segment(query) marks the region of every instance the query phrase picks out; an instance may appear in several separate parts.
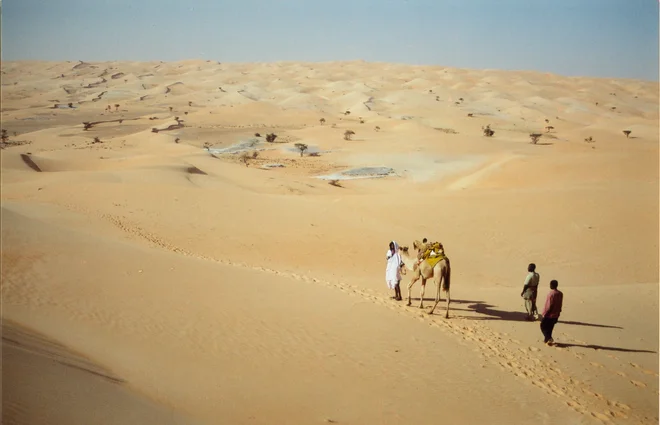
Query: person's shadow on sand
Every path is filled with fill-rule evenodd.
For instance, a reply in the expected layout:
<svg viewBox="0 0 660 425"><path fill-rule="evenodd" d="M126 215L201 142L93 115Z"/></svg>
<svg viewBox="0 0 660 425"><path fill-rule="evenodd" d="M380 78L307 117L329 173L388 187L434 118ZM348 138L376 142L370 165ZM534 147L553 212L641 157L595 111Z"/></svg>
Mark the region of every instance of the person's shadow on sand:
<svg viewBox="0 0 660 425"><path fill-rule="evenodd" d="M480 314L480 316L474 317L463 317L470 320L495 320L518 321L525 321L527 316L526 312L514 311L513 312L494 309L495 306L481 302L477 302L467 306L469 310ZM583 344L563 343L557 342L554 346L558 348L580 348L609 351L639 353L657 353L656 351L648 350L623 348L617 347L603 346L592 344ZM560 319L558 324L565 325L572 325L616 329L624 329L619 326L599 324L589 323L574 321L564 321Z"/></svg>
<svg viewBox="0 0 660 425"><path fill-rule="evenodd" d="M480 314L486 315L489 317L470 317L467 319L478 320L496 320L519 321L525 321L528 313L520 311L507 311L494 309L495 306L480 302L466 306L471 310ZM600 324L589 323L574 321L564 321L560 319L558 323L561 324L596 327L618 329L624 329L619 326Z"/></svg>

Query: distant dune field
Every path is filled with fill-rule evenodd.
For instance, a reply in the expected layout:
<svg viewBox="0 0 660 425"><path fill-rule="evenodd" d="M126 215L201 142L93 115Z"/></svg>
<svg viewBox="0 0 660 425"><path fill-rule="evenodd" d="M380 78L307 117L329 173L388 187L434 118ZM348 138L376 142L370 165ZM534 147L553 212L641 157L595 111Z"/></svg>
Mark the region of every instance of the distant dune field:
<svg viewBox="0 0 660 425"><path fill-rule="evenodd" d="M659 83L634 80L565 77L551 74L354 62L223 63L191 60L178 62L2 62L2 179L3 423L12 424L315 424L477 424L651 424L658 423ZM419 310L420 283L412 289L412 307L392 299L384 280L385 252L391 239L412 249L412 241L426 237L443 243L452 267L450 318L444 319L444 298L433 316L427 314L437 291L431 281L425 291L425 309ZM542 309L550 279L557 279L566 299L552 348L543 344L538 322L526 322L521 291L528 263L536 262L541 278L538 305ZM404 298L411 275L402 278Z"/></svg>

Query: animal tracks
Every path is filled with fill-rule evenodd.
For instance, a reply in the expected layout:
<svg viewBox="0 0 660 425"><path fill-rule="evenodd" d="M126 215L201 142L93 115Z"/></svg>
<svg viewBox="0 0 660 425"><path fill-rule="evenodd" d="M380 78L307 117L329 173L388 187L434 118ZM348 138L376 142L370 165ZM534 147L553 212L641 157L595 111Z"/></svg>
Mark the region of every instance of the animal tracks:
<svg viewBox="0 0 660 425"><path fill-rule="evenodd" d="M403 304L344 282L330 282L292 272L283 272L261 266L254 266L210 257L182 249L147 231L121 217L113 215L102 216L130 236L146 241L155 246L183 255L234 267L246 268L257 271L292 278L299 281L335 288L347 294L387 308L449 333L462 340L477 344L482 358L551 395L560 398L566 406L581 414L591 417L603 423L609 423L616 418L628 418L632 416L630 407L615 400L608 400L604 395L591 391L587 384L573 378L543 358L539 347L528 346L504 333L497 332L485 325L473 322L467 323L463 319L454 317L453 320L439 319L415 308L408 307ZM630 380L632 384L640 388L647 387L642 381ZM603 365L590 361L590 366L602 369ZM643 422L642 418L632 418L637 422ZM626 378L625 374L619 371L618 376ZM632 367L640 369L638 365L631 363Z"/></svg>

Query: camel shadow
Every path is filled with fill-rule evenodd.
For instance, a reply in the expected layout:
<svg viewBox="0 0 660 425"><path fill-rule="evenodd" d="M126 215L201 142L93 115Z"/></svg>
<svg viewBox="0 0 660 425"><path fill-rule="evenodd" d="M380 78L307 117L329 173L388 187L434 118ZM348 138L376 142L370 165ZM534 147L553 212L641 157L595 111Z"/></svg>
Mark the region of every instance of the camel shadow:
<svg viewBox="0 0 660 425"><path fill-rule="evenodd" d="M624 348L603 346L595 345L591 344L587 345L578 344L562 343L555 343L554 346L561 348L569 348L573 347L580 348L587 348L596 350L613 351L618 352L641 353L657 353L656 351L648 350L628 349Z"/></svg>
<svg viewBox="0 0 660 425"><path fill-rule="evenodd" d="M471 317L470 320L494 320L517 321L525 321L528 313L520 311L506 311L493 309L495 306L480 302L467 305L468 308L477 313L488 316L486 317ZM595 327L617 329L624 329L619 326L598 324L574 321L565 321L559 320L559 324Z"/></svg>

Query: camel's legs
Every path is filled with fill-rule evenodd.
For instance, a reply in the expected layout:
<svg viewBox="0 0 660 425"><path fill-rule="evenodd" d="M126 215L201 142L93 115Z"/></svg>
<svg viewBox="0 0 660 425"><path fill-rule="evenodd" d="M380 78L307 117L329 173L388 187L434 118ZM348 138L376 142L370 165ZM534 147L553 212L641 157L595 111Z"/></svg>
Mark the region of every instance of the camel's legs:
<svg viewBox="0 0 660 425"><path fill-rule="evenodd" d="M408 286L408 301L407 305L410 306L411 304L411 290L414 284L419 280L420 276L418 275L414 277L413 277Z"/></svg>
<svg viewBox="0 0 660 425"><path fill-rule="evenodd" d="M438 278L436 280L437 289L436 298L434 304L432 308L429 312L428 314L433 314L434 311L436 307L439 303L441 299L441 286L443 278L442 277L442 273L440 273Z"/></svg>
<svg viewBox="0 0 660 425"><path fill-rule="evenodd" d="M449 316L450 295L450 292L449 287L446 292L446 313L445 318L448 318Z"/></svg>
<svg viewBox="0 0 660 425"><path fill-rule="evenodd" d="M423 307L424 294L425 292L426 279L422 277L421 286L420 299L420 303L419 308L422 309Z"/></svg>

